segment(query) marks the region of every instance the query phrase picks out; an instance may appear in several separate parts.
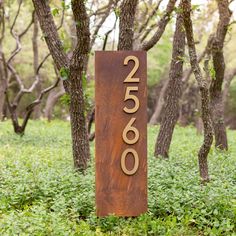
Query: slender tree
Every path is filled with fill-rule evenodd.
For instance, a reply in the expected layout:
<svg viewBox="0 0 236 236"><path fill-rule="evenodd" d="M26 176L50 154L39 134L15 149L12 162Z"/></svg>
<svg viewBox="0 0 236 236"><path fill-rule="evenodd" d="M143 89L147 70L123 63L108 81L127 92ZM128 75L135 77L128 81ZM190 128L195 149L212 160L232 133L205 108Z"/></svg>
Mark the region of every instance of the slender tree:
<svg viewBox="0 0 236 236"><path fill-rule="evenodd" d="M163 117L161 123L159 134L157 138L155 149L155 156L159 156L159 155L163 157L168 158L168 152L172 137L173 131L174 131L174 127L178 119L179 113L179 100L182 93L181 91L182 89L183 65L183 60L185 45L185 34L183 28L183 15L179 12L177 16L176 25L173 43L172 59L170 68L169 77L169 81L167 86L166 95L166 102L164 106L164 112ZM182 1L179 7L182 8Z"/></svg>
<svg viewBox="0 0 236 236"><path fill-rule="evenodd" d="M166 101L165 100L166 92L169 82L167 79L164 83L164 84L161 89L159 97L157 99L155 109L153 114L150 119L149 123L152 124L157 124L158 120L159 120L162 113L162 111ZM183 71L183 75L182 80L183 85L181 97L182 97L188 86L188 82L193 72L191 67ZM204 59L205 55L210 53L211 44L212 40L212 36L210 35L206 46L204 50L201 53L198 58L198 61L199 63Z"/></svg>
<svg viewBox="0 0 236 236"><path fill-rule="evenodd" d="M197 82L201 95L201 100L202 118L204 129L204 140L202 145L198 153L198 158L200 174L202 182L207 182L211 179L209 177L207 157L211 147L213 140L213 136L211 116L210 107L210 98L208 84L207 80L204 79L200 68L198 62L193 33L193 29L191 17L191 0L183 0L183 12L184 26L186 34L190 60L191 66Z"/></svg>
<svg viewBox="0 0 236 236"><path fill-rule="evenodd" d="M222 97L222 87L224 79L225 71L225 65L223 49L224 45L225 38L227 33L232 12L231 12L229 8L230 0L217 0L219 13L219 21L216 33L213 39L212 46L212 51L213 65L215 73L211 83L210 89L211 105L211 112L212 118L215 137L215 146L220 149L224 150L228 150L227 136L226 129L224 121L224 109Z"/></svg>

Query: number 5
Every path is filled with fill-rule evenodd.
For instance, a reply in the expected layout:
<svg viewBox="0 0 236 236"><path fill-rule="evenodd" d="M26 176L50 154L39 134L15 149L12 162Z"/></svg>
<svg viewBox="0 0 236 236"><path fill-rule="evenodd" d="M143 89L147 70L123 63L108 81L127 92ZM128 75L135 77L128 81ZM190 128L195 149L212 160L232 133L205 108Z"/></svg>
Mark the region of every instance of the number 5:
<svg viewBox="0 0 236 236"><path fill-rule="evenodd" d="M134 87L127 87L126 90L125 97L124 101L131 100L135 101L134 102L134 106L135 107L131 108L124 107L123 110L127 113L132 114L130 113L135 113L139 108L139 100L137 96L130 94L131 91L138 91L138 87L136 86Z"/></svg>

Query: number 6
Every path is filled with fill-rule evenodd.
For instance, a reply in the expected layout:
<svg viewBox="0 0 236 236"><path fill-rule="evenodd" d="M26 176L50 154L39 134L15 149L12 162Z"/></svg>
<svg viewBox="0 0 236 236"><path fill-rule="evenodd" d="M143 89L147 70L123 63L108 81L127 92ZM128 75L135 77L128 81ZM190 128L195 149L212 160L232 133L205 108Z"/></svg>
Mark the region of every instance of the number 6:
<svg viewBox="0 0 236 236"><path fill-rule="evenodd" d="M138 129L132 126L136 119L137 118L131 118L131 119L127 125L126 126L124 130L123 129L123 133L122 135L123 139L126 144L135 144L139 139L139 133ZM129 132L133 132L134 134L134 138L132 139L128 139L127 135L128 133Z"/></svg>

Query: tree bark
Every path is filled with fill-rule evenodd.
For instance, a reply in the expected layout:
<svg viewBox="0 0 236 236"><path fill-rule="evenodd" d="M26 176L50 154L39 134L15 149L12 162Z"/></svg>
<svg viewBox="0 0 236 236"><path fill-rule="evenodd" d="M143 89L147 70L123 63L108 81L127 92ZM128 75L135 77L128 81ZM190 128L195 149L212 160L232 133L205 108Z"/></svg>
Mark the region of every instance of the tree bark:
<svg viewBox="0 0 236 236"><path fill-rule="evenodd" d="M79 170L85 170L87 167L87 162L90 156L89 143L85 114L84 115L85 107L84 96L82 84L82 80L85 75L87 67L88 61L88 56L90 48L90 41L89 20L84 2L80 0L73 0L72 3L72 9L74 16L74 20L79 23L76 24L77 38L77 45L73 53L72 58L70 62L70 70L71 92L71 96L70 107L72 140L73 146L74 166Z"/></svg>
<svg viewBox="0 0 236 236"><path fill-rule="evenodd" d="M38 42L38 30L39 32L38 25L38 21L36 13L34 13L34 26L33 30L32 45L34 57L34 72L35 76L39 76L41 75L37 75L37 72L39 64L39 59ZM33 119L39 119L41 116L41 104L37 104L39 105L35 106L33 114ZM41 80L40 76L38 79L39 79L38 83L36 86L36 92L37 96L39 95L42 89Z"/></svg>
<svg viewBox="0 0 236 236"><path fill-rule="evenodd" d="M4 54L2 53L1 44L0 47L0 120L3 120L4 114L5 95L5 93L7 86L7 81L5 68L4 63Z"/></svg>
<svg viewBox="0 0 236 236"><path fill-rule="evenodd" d="M5 95L5 93L7 86L7 74L5 61L5 57L3 51L2 44L5 34L5 30L4 9L3 2L0 2L0 41L0 120L3 120L4 116Z"/></svg>
<svg viewBox="0 0 236 236"><path fill-rule="evenodd" d="M223 150L228 150L228 146L226 129L224 119L224 109L222 97L222 87L224 79L225 69L225 64L223 50L224 42L228 28L232 12L229 9L230 1L226 0L218 0L219 17L219 21L216 34L213 40L212 47L212 51L213 65L216 77L212 78L212 82L210 87L211 107L211 114L212 118L215 137L215 144L216 148Z"/></svg>
<svg viewBox="0 0 236 236"><path fill-rule="evenodd" d="M202 118L204 130L204 140L202 145L198 153L198 158L200 174L202 183L208 182L210 180L208 170L208 166L207 157L211 147L213 140L213 136L211 116L210 105L210 98L208 86L207 81L203 79L203 78L198 62L197 58L195 45L193 33L193 29L191 17L191 0L183 0L183 11L184 27L186 32L186 36L188 45L190 61L191 65L193 71L199 87L201 95Z"/></svg>
<svg viewBox="0 0 236 236"><path fill-rule="evenodd" d="M183 18L181 14L178 14L176 22L176 26L173 43L173 47L172 58L169 76L169 80L166 92L166 101L164 107L164 113L162 119L159 133L157 139L155 147L155 152L154 154L156 157L161 156L168 159L168 154L171 141L175 125L178 119L179 113L179 100L182 93L181 91L182 89L183 65L183 60L185 44L185 34L183 30ZM183 5L181 3L180 7Z"/></svg>
<svg viewBox="0 0 236 236"><path fill-rule="evenodd" d="M119 33L118 50L132 50L133 48L134 27L134 25L135 13L138 2L138 0L125 0L122 2L121 9L120 18L119 29Z"/></svg>

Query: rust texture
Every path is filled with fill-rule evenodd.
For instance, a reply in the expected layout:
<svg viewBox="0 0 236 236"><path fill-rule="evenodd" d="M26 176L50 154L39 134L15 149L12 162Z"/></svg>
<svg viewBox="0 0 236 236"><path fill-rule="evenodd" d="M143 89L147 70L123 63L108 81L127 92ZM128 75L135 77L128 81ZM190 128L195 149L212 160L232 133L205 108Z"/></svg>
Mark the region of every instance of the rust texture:
<svg viewBox="0 0 236 236"><path fill-rule="evenodd" d="M104 51L100 51L95 53L95 99L96 97L95 119L96 129L95 127L96 139L95 147L96 165L96 210L98 216L106 216L110 214L114 214L118 216L137 216L147 211L147 88L146 84L147 78L147 71L146 52L142 51L120 51L114 52ZM131 175L125 174L121 167L121 161L122 153L127 150L133 149L137 152L139 161L137 171ZM123 138L123 131L132 118L136 118L132 126L138 130L139 134L138 141L133 144L126 144ZM124 65L124 61L127 56L134 56L138 58L139 62L139 66L133 77L141 80L138 82L133 82L125 83L124 81L134 67L134 61L130 60L127 65ZM126 107L131 110L135 105L132 99L124 101L127 87L138 87L138 91L132 91L128 94L136 96L139 101L139 109L133 113L128 113L123 110ZM134 158L129 152L125 160L125 165L128 171L132 170L135 167ZM131 131L126 135L129 140L135 139L135 133Z"/></svg>

